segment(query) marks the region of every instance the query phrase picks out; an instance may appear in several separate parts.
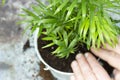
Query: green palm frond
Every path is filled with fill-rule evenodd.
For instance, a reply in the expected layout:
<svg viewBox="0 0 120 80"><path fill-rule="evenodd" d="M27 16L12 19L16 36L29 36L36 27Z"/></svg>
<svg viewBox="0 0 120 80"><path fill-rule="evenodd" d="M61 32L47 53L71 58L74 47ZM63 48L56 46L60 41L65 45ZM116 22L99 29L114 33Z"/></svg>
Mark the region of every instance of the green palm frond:
<svg viewBox="0 0 120 80"><path fill-rule="evenodd" d="M54 46L54 45L58 47L51 53L61 58L65 58L64 57L68 58L70 54L72 54L76 51L76 47L79 43L80 42L84 42L82 43L86 44L88 49L91 47L99 48L106 43L107 43L112 46L114 46L116 45L118 41L117 38L120 33L120 28L115 24L120 21L113 20L109 14L109 12L120 15L120 11L119 13L120 7L120 1L118 0L47 0L49 4L45 4L40 1L41 0L36 0L37 2L37 4L33 4L31 7L33 8L31 10L25 9L22 10L25 12L22 16L26 18L25 22L29 25L32 30L31 32L33 33L36 29L36 28L40 28L39 35L40 37L42 34L46 36L41 39L45 41L49 41L52 42L42 47L45 48L49 47Z"/></svg>

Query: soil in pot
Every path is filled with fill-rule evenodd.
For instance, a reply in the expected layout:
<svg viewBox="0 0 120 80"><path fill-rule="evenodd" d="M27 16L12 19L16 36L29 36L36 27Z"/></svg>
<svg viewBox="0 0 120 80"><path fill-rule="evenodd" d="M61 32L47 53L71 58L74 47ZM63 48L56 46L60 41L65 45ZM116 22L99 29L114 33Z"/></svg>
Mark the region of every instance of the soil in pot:
<svg viewBox="0 0 120 80"><path fill-rule="evenodd" d="M59 58L54 55L53 55L50 53L56 49L56 46L51 47L47 48L45 48L43 49L42 47L51 42L47 41L42 41L41 38L41 36L38 40L38 49L40 53L40 54L46 63L49 63L47 64L54 68L61 71L66 72L72 72L72 70L70 66L70 65L73 60L75 60L75 56L79 53L82 52L80 53L90 52L92 51L87 50L87 49L86 45L79 45L77 51L76 50L75 54L72 54L68 57L70 58L65 59L63 58ZM111 74L113 70L114 69L105 62L101 60L100 61L100 62L110 75L111 75Z"/></svg>

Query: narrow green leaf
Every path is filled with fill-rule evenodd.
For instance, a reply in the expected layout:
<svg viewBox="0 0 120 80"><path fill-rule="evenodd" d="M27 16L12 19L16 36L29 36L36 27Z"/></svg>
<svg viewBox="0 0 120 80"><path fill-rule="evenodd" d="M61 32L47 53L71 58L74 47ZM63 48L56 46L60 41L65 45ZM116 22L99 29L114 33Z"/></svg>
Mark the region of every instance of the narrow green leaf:
<svg viewBox="0 0 120 80"><path fill-rule="evenodd" d="M77 43L78 39L77 41L77 37L73 39L69 45L68 49L69 48L74 48Z"/></svg>
<svg viewBox="0 0 120 80"><path fill-rule="evenodd" d="M81 9L80 9L77 14L77 15L74 26L75 26L74 29L75 31L77 27L77 26L81 24L81 23L77 21L82 18L81 17L80 14L81 16Z"/></svg>
<svg viewBox="0 0 120 80"><path fill-rule="evenodd" d="M54 44L55 44L59 46L65 46L64 42L59 40L53 40Z"/></svg>
<svg viewBox="0 0 120 80"><path fill-rule="evenodd" d="M41 39L44 40L53 40L57 38L52 37L45 37Z"/></svg>
<svg viewBox="0 0 120 80"><path fill-rule="evenodd" d="M97 46L97 48L100 48L102 44L101 43L100 38L99 36L96 42ZM93 46L94 48L96 47L94 46Z"/></svg>
<svg viewBox="0 0 120 80"><path fill-rule="evenodd" d="M40 38L41 33L42 35L43 26L42 24L39 28L38 38L39 36Z"/></svg>
<svg viewBox="0 0 120 80"><path fill-rule="evenodd" d="M54 19L43 19L39 20L38 26L39 25L46 23L56 23L56 20Z"/></svg>
<svg viewBox="0 0 120 80"><path fill-rule="evenodd" d="M26 30L30 30L31 26L31 24L30 24L28 25L27 25L22 33L22 34L26 34L24 33L28 31Z"/></svg>
<svg viewBox="0 0 120 80"><path fill-rule="evenodd" d="M59 4L60 0L55 1L53 2L52 0L52 3L48 5L46 9L48 9L56 5L57 5L58 2Z"/></svg>
<svg viewBox="0 0 120 80"><path fill-rule="evenodd" d="M50 47L54 45L54 43L49 43L51 44L46 44L48 45L41 47L44 48Z"/></svg>
<svg viewBox="0 0 120 80"><path fill-rule="evenodd" d="M86 2L87 4L86 0L81 0L82 4L81 3L82 9L82 15L83 21L85 19L86 15L86 8L87 10L86 5L87 5Z"/></svg>
<svg viewBox="0 0 120 80"><path fill-rule="evenodd" d="M61 48L59 47L54 51L53 50L52 54L59 54L61 50Z"/></svg>
<svg viewBox="0 0 120 80"><path fill-rule="evenodd" d="M89 18L86 22L83 33L83 40L85 40L88 33L89 27Z"/></svg>
<svg viewBox="0 0 120 80"><path fill-rule="evenodd" d="M39 0L35 0L37 1L39 6L43 9L47 8L46 7L42 2L42 1Z"/></svg>
<svg viewBox="0 0 120 80"><path fill-rule="evenodd" d="M78 31L80 36L84 35L83 34L84 28L88 19L88 17L86 17L85 20L81 20L81 22L78 30L80 31Z"/></svg>
<svg viewBox="0 0 120 80"><path fill-rule="evenodd" d="M70 0L65 0L57 9L54 14L55 16L60 10L64 9L62 8L66 6L66 5L69 1Z"/></svg>
<svg viewBox="0 0 120 80"><path fill-rule="evenodd" d="M33 25L31 31L32 33L36 30L37 26L35 25L34 27Z"/></svg>
<svg viewBox="0 0 120 80"><path fill-rule="evenodd" d="M35 18L35 19L39 19L39 17L35 14L27 9L23 9L23 11L27 13L28 15Z"/></svg>
<svg viewBox="0 0 120 80"><path fill-rule="evenodd" d="M95 18L96 24L98 35L100 38L100 43L103 44L105 43L104 39L104 35L102 29L103 29L103 25L101 25L99 20L97 16Z"/></svg>
<svg viewBox="0 0 120 80"><path fill-rule="evenodd" d="M68 46L68 36L66 31L63 31L63 36L66 47Z"/></svg>
<svg viewBox="0 0 120 80"><path fill-rule="evenodd" d="M68 7L68 11L66 16L66 20L68 20L68 19L71 14L73 10L76 6L77 0L74 0L70 6Z"/></svg>

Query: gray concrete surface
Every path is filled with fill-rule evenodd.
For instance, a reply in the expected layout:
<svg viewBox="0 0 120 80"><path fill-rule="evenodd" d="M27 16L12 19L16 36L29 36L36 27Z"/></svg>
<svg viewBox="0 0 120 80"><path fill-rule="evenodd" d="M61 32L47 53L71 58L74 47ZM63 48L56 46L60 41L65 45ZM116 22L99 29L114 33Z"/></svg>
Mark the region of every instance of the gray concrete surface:
<svg viewBox="0 0 120 80"><path fill-rule="evenodd" d="M29 7L29 3L30 5L32 2L32 0L7 0L6 4L3 6L1 7L0 5L0 80L42 80L42 77L38 76L40 70L40 66L38 65L38 61L39 62L35 53L34 48L29 48L25 51L23 51L23 47L27 40L28 35L22 35L23 25L19 25L15 23L19 21L20 20L22 19L17 15L20 13L21 13L21 7Z"/></svg>

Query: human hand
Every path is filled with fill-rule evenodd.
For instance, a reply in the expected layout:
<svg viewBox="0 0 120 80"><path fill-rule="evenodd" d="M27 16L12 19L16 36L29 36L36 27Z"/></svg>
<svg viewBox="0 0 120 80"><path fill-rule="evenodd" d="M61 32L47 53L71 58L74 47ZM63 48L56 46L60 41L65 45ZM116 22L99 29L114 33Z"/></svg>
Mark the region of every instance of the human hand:
<svg viewBox="0 0 120 80"><path fill-rule="evenodd" d="M113 70L114 77L115 79L113 80L120 80L120 62L119 64L120 60L120 39L118 45L117 44L115 48L110 47L107 43L106 46L106 48L97 49L91 48L91 50L94 54L102 59L108 63L113 67L114 67L114 72Z"/></svg>
<svg viewBox="0 0 120 80"><path fill-rule="evenodd" d="M74 74L75 75L71 76L71 80L111 80L111 79L107 73L104 69L98 62L92 54L88 53L86 53L85 56L81 54L79 54L76 56L76 60L71 63L71 66L73 70Z"/></svg>
<svg viewBox="0 0 120 80"><path fill-rule="evenodd" d="M112 80L108 75L107 73L97 61L90 53L85 54L88 56L84 57L82 54L78 54L76 58L76 61L73 61L71 65L72 68L74 73L74 76L71 77L71 80ZM106 48L96 49L92 48L91 50L94 54L110 64L110 65L114 67L114 69L113 73L115 77L114 76L114 80L120 80L120 63L119 65L120 59L120 40L118 46L117 44L115 48L113 48L106 44Z"/></svg>

